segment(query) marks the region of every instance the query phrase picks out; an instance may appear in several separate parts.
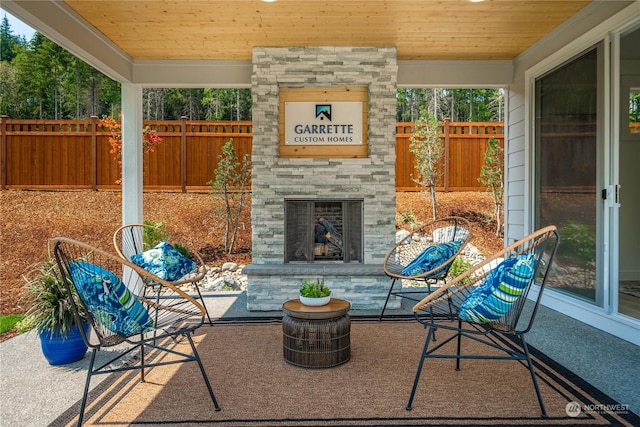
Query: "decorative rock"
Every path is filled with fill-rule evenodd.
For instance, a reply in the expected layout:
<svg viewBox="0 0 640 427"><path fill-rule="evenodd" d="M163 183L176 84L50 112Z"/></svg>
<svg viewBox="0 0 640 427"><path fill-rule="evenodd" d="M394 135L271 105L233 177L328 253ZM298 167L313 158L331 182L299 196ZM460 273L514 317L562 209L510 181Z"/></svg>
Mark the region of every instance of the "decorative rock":
<svg viewBox="0 0 640 427"><path fill-rule="evenodd" d="M460 255L464 260L474 265L475 265L485 260L486 258L479 250L479 249L471 244L467 244L463 250Z"/></svg>
<svg viewBox="0 0 640 427"><path fill-rule="evenodd" d="M201 288L206 291L216 292L219 291L241 291L246 289L247 281L246 276L242 274L242 268L245 266L240 266L235 263L227 262L221 267L210 267L202 281L199 284Z"/></svg>
<svg viewBox="0 0 640 427"><path fill-rule="evenodd" d="M219 277L215 279L211 280L205 280L207 279L206 275L205 278L202 283L202 285L206 291L215 291L222 290L223 287L225 283L225 278L223 277Z"/></svg>
<svg viewBox="0 0 640 427"><path fill-rule="evenodd" d="M221 270L224 271L230 271L232 272L237 270L238 269L238 265L236 263L230 262L225 262L222 266Z"/></svg>
<svg viewBox="0 0 640 427"><path fill-rule="evenodd" d="M396 243L400 242L402 240L408 236L410 234L409 231L403 229L396 232Z"/></svg>

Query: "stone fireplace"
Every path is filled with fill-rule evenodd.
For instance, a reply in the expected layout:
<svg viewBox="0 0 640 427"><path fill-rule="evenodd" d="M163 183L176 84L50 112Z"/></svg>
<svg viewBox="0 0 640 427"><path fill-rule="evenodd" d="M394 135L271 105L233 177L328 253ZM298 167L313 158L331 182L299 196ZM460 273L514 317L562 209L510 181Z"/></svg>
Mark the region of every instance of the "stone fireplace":
<svg viewBox="0 0 640 427"><path fill-rule="evenodd" d="M253 99L252 116L253 125L252 180L252 264L243 268L248 278L247 305L248 310L280 310L284 302L298 296L298 288L304 278L321 278L333 290L334 296L350 301L353 309L382 309L390 282L381 268L384 258L395 242L395 146L397 61L395 47L352 47L303 47L297 48L254 48L252 86ZM279 93L281 88L340 87L367 88L367 155L353 158L328 156L282 157L279 151Z"/></svg>

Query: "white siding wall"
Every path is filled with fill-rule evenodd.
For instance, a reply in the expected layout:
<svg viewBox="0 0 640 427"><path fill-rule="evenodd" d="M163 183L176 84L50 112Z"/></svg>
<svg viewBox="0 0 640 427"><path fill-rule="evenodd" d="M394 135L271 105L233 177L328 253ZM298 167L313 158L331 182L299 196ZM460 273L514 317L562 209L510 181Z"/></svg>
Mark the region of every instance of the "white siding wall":
<svg viewBox="0 0 640 427"><path fill-rule="evenodd" d="M640 16L640 2L595 2L514 60L514 81L509 87L509 97L507 121L508 138L505 144L507 174L506 172L505 235L508 242L532 231L533 225L531 202L534 188L534 177L531 171L534 143L531 139L530 120L533 93L528 86L529 80L542 75L606 38L609 32L619 30L622 25ZM638 321L610 312L606 309L556 291L548 288L542 300L543 304L595 327L636 344L640 344Z"/></svg>

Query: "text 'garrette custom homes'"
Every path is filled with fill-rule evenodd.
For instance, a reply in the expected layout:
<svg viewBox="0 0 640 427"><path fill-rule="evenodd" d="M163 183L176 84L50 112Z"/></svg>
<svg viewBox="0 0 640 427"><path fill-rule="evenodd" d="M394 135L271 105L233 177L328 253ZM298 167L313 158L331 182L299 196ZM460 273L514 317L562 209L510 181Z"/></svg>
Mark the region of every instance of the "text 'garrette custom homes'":
<svg viewBox="0 0 640 427"><path fill-rule="evenodd" d="M285 102L285 143L293 145L308 144L329 145L352 144L362 144L362 102L339 102L322 104L310 102Z"/></svg>
<svg viewBox="0 0 640 427"><path fill-rule="evenodd" d="M315 125L303 125L299 124L294 127L294 131L297 136L294 137L294 142L302 143L306 142L323 143L333 143L340 142L351 143L354 141L353 134L354 125L350 124Z"/></svg>

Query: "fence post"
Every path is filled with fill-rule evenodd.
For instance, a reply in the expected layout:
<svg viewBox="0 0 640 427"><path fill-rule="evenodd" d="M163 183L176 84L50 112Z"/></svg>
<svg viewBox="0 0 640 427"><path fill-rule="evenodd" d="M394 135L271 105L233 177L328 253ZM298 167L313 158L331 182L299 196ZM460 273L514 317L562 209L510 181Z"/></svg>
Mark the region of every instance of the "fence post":
<svg viewBox="0 0 640 427"><path fill-rule="evenodd" d="M91 162L92 168L91 175L91 187L93 191L97 191L97 178L98 172L97 157L97 124L98 116L90 116L91 121L90 125L91 129Z"/></svg>
<svg viewBox="0 0 640 427"><path fill-rule="evenodd" d="M1 161L0 182L1 190L6 190L7 182L7 141L6 128L8 116L6 115L0 115L0 122L1 130L0 128L1 140L0 153L1 157Z"/></svg>
<svg viewBox="0 0 640 427"><path fill-rule="evenodd" d="M449 180L450 162L450 118L444 118L444 123L443 128L445 148L444 177L444 191L449 193L450 189L450 178Z"/></svg>
<svg viewBox="0 0 640 427"><path fill-rule="evenodd" d="M187 178L187 158L186 135L186 124L187 116L181 116L181 138L180 159L181 181L182 192L184 193L186 192Z"/></svg>

